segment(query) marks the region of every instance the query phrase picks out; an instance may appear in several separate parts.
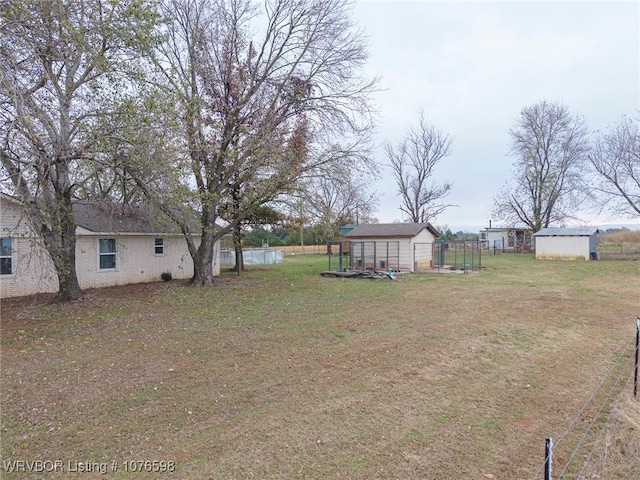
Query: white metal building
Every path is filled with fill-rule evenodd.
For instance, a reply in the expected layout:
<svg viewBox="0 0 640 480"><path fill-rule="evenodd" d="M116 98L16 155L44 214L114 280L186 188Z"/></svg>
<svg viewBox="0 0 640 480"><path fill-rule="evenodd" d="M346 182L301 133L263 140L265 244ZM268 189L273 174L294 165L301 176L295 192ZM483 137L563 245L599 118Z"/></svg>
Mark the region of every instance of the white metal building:
<svg viewBox="0 0 640 480"><path fill-rule="evenodd" d="M597 259L597 248L596 237L599 232L597 228L593 227L553 228L552 227L542 229L534 234L535 242L535 259L542 259L586 260L592 260Z"/></svg>

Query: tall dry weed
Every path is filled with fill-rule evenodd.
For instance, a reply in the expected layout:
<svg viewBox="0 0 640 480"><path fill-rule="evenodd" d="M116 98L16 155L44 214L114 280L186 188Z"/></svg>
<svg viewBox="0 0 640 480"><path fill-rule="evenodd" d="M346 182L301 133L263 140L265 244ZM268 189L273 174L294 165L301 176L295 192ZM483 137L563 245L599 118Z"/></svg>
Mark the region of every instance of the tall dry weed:
<svg viewBox="0 0 640 480"><path fill-rule="evenodd" d="M640 231L632 230L621 230L618 231L602 234L598 236L598 241L601 243L619 243L623 242L634 243L640 243Z"/></svg>
<svg viewBox="0 0 640 480"><path fill-rule="evenodd" d="M600 478L607 479L640 479L640 399L631 397L622 402L615 414L614 428L609 438L605 460Z"/></svg>

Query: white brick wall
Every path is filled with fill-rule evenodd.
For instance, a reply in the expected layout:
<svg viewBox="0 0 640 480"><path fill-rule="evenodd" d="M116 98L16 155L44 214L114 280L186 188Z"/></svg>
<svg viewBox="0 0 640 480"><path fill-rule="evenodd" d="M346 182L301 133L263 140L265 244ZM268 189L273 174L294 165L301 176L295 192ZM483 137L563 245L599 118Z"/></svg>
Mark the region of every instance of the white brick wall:
<svg viewBox="0 0 640 480"><path fill-rule="evenodd" d="M171 272L173 279L189 279L193 274L193 263L182 235L164 236L164 255L155 255L155 239L161 235L106 235L86 234L86 230L79 229L76 247L76 266L79 283L82 289L119 285L160 281L162 272ZM20 208L11 202L3 201L0 207L0 232L2 237L12 237L14 253L13 252L14 274L0 276L0 298L14 297L46 292L54 292L58 290L57 278L51 259L45 250L37 244L21 214ZM99 238L116 238L116 270L99 270L98 243ZM217 243L215 253L214 276L220 275L219 248Z"/></svg>
<svg viewBox="0 0 640 480"><path fill-rule="evenodd" d="M23 237L32 235L32 230L30 224L19 205L13 202L8 200L2 195L0 198L0 236L5 237L9 236L14 237Z"/></svg>
<svg viewBox="0 0 640 480"><path fill-rule="evenodd" d="M22 296L40 292L54 292L58 291L57 277L50 257L46 251L34 242L33 238L13 237L13 275L0 275L0 298Z"/></svg>
<svg viewBox="0 0 640 480"><path fill-rule="evenodd" d="M19 205L6 199L3 195L0 199L0 237L8 237L12 239L12 275L0 275L0 298L26 295L37 292L57 292L57 280L50 257L35 241L30 225Z"/></svg>
<svg viewBox="0 0 640 480"><path fill-rule="evenodd" d="M189 279L193 274L193 262L188 252L186 242L181 235L163 236L164 242L164 255L155 255L155 241L156 235L128 235L100 236L78 236L76 265L78 278L82 289L134 283L141 283L159 281L163 272L170 272L174 279ZM116 242L116 270L100 270L99 265L98 242L100 238L114 238ZM220 271L219 260L214 265L214 275L219 275ZM215 259L220 258L216 249Z"/></svg>

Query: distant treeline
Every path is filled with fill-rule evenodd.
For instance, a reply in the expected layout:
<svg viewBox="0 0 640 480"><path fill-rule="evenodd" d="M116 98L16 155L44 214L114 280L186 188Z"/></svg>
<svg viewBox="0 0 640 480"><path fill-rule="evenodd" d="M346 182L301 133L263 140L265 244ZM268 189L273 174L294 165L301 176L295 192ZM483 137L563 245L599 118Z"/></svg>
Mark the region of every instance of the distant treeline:
<svg viewBox="0 0 640 480"><path fill-rule="evenodd" d="M310 226L302 229L302 232L299 228L289 229L282 227L275 227L271 229L255 228L243 236L242 244L246 247L261 247L264 245L268 245L272 247L281 246L312 245L322 245L327 243L327 235L320 227ZM449 229L439 229L441 235L437 240L446 241L478 241L479 237L478 233L472 233L460 231L454 233ZM223 245L223 248L232 248L232 244L227 246ZM338 240L336 237L329 240L334 242Z"/></svg>

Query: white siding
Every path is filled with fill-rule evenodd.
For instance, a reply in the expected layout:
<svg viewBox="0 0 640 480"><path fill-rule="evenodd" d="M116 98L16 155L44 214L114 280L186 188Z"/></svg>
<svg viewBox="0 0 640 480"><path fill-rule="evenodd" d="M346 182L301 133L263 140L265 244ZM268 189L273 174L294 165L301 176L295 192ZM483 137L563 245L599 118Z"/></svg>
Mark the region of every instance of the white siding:
<svg viewBox="0 0 640 480"><path fill-rule="evenodd" d="M426 269L431 267L432 251L431 244L436 240L432 233L425 229L413 238L387 237L389 238L373 237L352 238L352 242L365 242L365 256L373 257L373 244L368 242L375 242L376 246L376 255L378 263L375 268L382 269L379 260L385 258L387 243L397 243L399 251L398 258L399 271L413 272L416 261L419 269Z"/></svg>
<svg viewBox="0 0 640 480"><path fill-rule="evenodd" d="M508 240L509 240L507 231L488 231L486 241L488 245L488 248L493 249L494 247L498 249L508 248Z"/></svg>
<svg viewBox="0 0 640 480"><path fill-rule="evenodd" d="M399 271L413 271L413 244L411 243L411 239L405 238L400 238L396 239L388 239L388 241L399 241ZM382 241L379 238L378 241Z"/></svg>
<svg viewBox="0 0 640 480"><path fill-rule="evenodd" d="M589 236L537 236L535 239L535 259L556 259L579 260L590 260L590 255Z"/></svg>
<svg viewBox="0 0 640 480"><path fill-rule="evenodd" d="M414 271L415 267L419 270L424 270L432 268L432 245L435 240L435 237L432 233L425 229L411 240L411 249L413 257L413 262L411 265L410 271Z"/></svg>

